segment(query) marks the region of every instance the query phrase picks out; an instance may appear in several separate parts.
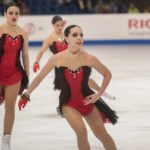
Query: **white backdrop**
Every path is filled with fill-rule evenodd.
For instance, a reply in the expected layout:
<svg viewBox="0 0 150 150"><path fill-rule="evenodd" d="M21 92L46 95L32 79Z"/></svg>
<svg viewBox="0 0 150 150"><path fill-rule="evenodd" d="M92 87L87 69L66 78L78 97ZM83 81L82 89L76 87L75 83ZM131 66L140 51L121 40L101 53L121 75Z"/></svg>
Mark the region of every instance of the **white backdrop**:
<svg viewBox="0 0 150 150"><path fill-rule="evenodd" d="M82 27L84 35L85 35L85 40L149 40L150 38L150 18L149 14L133 14L135 15L129 14L123 14L97 15L91 15L87 14L89 15L62 15L62 18L67 22L66 25L75 24L76 24ZM47 37L53 30L52 23L51 25L51 20L53 16L49 15L45 16L41 15L43 16L21 16L19 22L19 24L23 27L29 32L30 36L30 41L43 41L43 39ZM0 23L4 23L4 18L0 16Z"/></svg>

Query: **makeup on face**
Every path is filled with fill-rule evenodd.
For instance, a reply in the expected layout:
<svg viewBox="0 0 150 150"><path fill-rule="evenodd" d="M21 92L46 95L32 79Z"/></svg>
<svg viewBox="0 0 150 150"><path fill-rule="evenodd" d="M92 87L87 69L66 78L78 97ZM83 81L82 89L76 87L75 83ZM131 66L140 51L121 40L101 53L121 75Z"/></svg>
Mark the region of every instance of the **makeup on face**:
<svg viewBox="0 0 150 150"><path fill-rule="evenodd" d="M9 11L8 14L14 16L19 16L19 12L17 12Z"/></svg>
<svg viewBox="0 0 150 150"><path fill-rule="evenodd" d="M62 22L63 21L59 21L54 24L55 30L55 31L59 33L62 32L63 27Z"/></svg>
<svg viewBox="0 0 150 150"><path fill-rule="evenodd" d="M63 22L62 21L58 21L53 25L56 26L58 28L63 28Z"/></svg>
<svg viewBox="0 0 150 150"><path fill-rule="evenodd" d="M20 9L14 6L13 7L9 7L6 13L6 15L10 21L11 20L12 22L16 22L20 14L19 10Z"/></svg>
<svg viewBox="0 0 150 150"><path fill-rule="evenodd" d="M13 16L18 17L20 13L19 8L15 6L11 6L13 7L9 7L7 10L6 14L10 16Z"/></svg>
<svg viewBox="0 0 150 150"><path fill-rule="evenodd" d="M83 33L79 33L75 32L70 34L74 37L77 37L79 35L81 37L83 37Z"/></svg>
<svg viewBox="0 0 150 150"><path fill-rule="evenodd" d="M9 24L16 25L16 23L20 14L19 8L14 6L10 7L9 7L6 12L6 14L7 20Z"/></svg>

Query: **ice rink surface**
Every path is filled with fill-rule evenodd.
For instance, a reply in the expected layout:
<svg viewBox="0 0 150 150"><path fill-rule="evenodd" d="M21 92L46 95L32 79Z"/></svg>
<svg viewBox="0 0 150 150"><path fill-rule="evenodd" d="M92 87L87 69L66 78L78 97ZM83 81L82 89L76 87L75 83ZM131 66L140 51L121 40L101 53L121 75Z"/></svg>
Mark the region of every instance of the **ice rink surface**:
<svg viewBox="0 0 150 150"><path fill-rule="evenodd" d="M127 46L121 45L119 46L85 46L84 49L96 56L111 70L113 77L109 86L107 89L108 92L116 96L116 100L112 101L105 98L104 99L111 107L117 111L119 118L117 125L105 124L107 129L110 134L114 139L116 143L118 150L150 150L150 46ZM76 139L75 135L73 131L67 123L66 120L57 115L56 110L58 103L58 99L59 91L54 91L53 86L54 72L51 72L40 85L31 95L31 101L25 109L20 113L18 109L16 104L16 117L12 137L12 150L77 150L76 143ZM101 143L95 138L88 126L87 127L89 139L91 146L91 150L103 150ZM30 81L37 75L32 72L33 63L37 53L40 47L29 48L30 60L30 65L31 77ZM100 84L102 78L100 74L94 70L92 70L91 78L93 78L96 82ZM2 136L4 108L3 106L0 106L0 136ZM47 50L43 57L41 61L41 68L52 54Z"/></svg>

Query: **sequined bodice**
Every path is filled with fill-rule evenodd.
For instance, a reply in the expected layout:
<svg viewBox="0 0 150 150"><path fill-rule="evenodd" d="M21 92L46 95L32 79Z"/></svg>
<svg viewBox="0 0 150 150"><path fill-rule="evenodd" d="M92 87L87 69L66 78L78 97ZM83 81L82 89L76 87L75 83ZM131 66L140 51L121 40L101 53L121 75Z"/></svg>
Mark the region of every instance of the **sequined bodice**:
<svg viewBox="0 0 150 150"><path fill-rule="evenodd" d="M70 100L76 102L79 100L83 100L84 98L82 94L82 88L83 72L83 68L80 68L75 71L72 71L66 68L64 74L66 79L68 83L70 88L71 98Z"/></svg>
<svg viewBox="0 0 150 150"><path fill-rule="evenodd" d="M5 36L5 41L3 46L4 52L1 58L0 68L1 66L1 68L5 68L5 71L10 72L15 71L17 70L16 66L17 56L21 48L22 44L21 41L22 43L22 37L23 39L22 35L19 35L13 38L13 37L7 34L3 34L2 36Z"/></svg>
<svg viewBox="0 0 150 150"><path fill-rule="evenodd" d="M60 84L60 89L61 91L59 97L59 107L58 112L61 114L63 114L63 110L62 109L64 105L67 105L75 109L85 116L87 115L93 110L94 106L95 105L100 112L102 113L102 117L104 122L108 122L108 119L111 123L115 124L117 122L118 116L116 116L116 112L112 110L111 109L101 98L94 104L92 103L87 105L85 105L84 101L86 97L94 93L90 88L88 84L90 73L91 75L91 67L89 66L83 66L80 68L74 71L69 70L67 67L60 66L62 67L56 67L56 72L58 75L58 81Z"/></svg>
<svg viewBox="0 0 150 150"><path fill-rule="evenodd" d="M85 105L84 104L84 100L86 96L90 94L88 83L89 76L91 72L91 67L86 66L82 66L74 71L71 70L67 67L60 67L56 69L56 74L59 76L58 81L60 85L60 91L61 89L60 97L61 101L67 101L63 103L69 103L71 102L76 103L81 106Z"/></svg>

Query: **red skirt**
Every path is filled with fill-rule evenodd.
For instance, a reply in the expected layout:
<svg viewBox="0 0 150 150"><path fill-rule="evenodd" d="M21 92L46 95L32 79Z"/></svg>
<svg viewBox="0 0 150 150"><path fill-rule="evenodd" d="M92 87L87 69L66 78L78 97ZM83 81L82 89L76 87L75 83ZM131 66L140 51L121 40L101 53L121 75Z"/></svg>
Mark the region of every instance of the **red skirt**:
<svg viewBox="0 0 150 150"><path fill-rule="evenodd" d="M0 68L0 86L4 86L16 84L18 82L22 79L22 74L20 70L16 70L12 72L9 71L11 70L2 70L2 68Z"/></svg>

